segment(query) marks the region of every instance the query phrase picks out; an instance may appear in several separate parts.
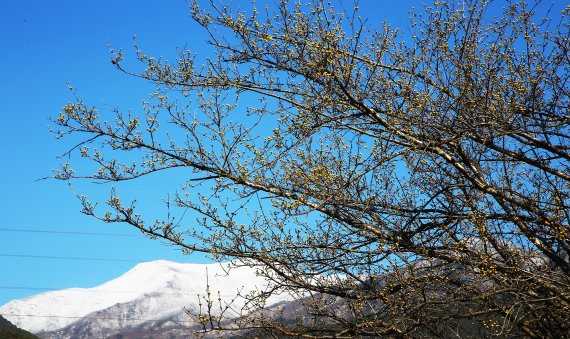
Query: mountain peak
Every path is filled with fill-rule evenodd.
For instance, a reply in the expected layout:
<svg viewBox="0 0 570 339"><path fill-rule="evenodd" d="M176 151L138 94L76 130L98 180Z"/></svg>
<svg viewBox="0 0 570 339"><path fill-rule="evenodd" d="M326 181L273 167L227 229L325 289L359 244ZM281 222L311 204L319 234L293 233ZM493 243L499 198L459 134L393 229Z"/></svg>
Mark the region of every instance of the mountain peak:
<svg viewBox="0 0 570 339"><path fill-rule="evenodd" d="M118 305L131 305L128 312L136 315L135 320L129 320L132 325L150 319L161 319L181 311L183 307L196 308L199 296L204 296L208 288L213 295L219 293L224 303L234 299L238 292L247 293L267 286L267 281L255 274L255 269L248 267L235 267L229 270L230 263L196 264L158 260L139 264L119 277L93 288L73 288L43 293L23 299L11 301L0 308L0 313L16 325L34 333L54 331L62 329L86 317L98 317L92 315L115 307L115 313L126 308ZM269 303L289 299L287 296L273 298Z"/></svg>

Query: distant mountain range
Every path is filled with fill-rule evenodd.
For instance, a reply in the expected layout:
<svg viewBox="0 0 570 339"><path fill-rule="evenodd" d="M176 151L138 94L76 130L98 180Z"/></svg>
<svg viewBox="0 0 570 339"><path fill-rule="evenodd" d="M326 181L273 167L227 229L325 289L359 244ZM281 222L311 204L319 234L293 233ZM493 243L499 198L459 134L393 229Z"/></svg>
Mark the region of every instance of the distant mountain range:
<svg viewBox="0 0 570 339"><path fill-rule="evenodd" d="M173 339L192 338L192 332L200 329L186 310L197 315L201 299L203 308L206 294L211 292L211 298L215 303L220 297L222 305L231 304L231 308L224 313L226 320L225 325L230 325L235 321L234 317L244 308L243 299L234 299L238 292L244 295L256 291L263 291L268 284L267 280L256 275L255 269L245 266L228 269L229 264L192 264L163 261L141 263L119 277L99 286L87 289L75 288L43 293L23 299L12 301L0 307L0 319L0 338L37 338L19 330L16 326L45 339L91 338L126 339ZM310 312L303 297L296 299L288 295L273 295L267 300L264 315L272 317L285 324L301 324ZM450 338L455 334L462 337L487 337L492 335L483 325L483 319L476 316L471 318L449 319L440 323ZM441 265L442 275L458 279L468 279L470 273L455 265ZM341 300L325 295L329 309L341 314L350 314ZM233 338L249 338L266 335L263 331L245 331L228 333ZM472 306L475 311L480 307L476 301L471 304L460 302L456 304L446 304L446 308ZM430 331L419 328L414 334L423 337L430 337ZM432 318L445 313L444 309L433 308L427 311L433 313ZM417 264L417 272L421 272L426 261ZM220 312L218 303L211 309L214 314ZM217 338L218 333L211 333L205 338ZM517 336L524 337L524 333L512 332ZM379 278L378 284L385 283Z"/></svg>
<svg viewBox="0 0 570 339"><path fill-rule="evenodd" d="M43 293L23 299L12 301L0 307L0 314L17 326L45 338L188 338L191 330L197 326L182 308L198 311L198 298L206 295L208 286L216 301L219 293L223 303L229 303L239 291L246 293L267 286L267 281L257 276L254 269L247 267L240 267L227 271L227 264L192 264L163 261L155 261L137 265L122 276L96 287L87 289L75 288ZM266 304L272 304L291 299L287 296L273 296ZM232 305L234 309L239 309L243 306L238 299Z"/></svg>

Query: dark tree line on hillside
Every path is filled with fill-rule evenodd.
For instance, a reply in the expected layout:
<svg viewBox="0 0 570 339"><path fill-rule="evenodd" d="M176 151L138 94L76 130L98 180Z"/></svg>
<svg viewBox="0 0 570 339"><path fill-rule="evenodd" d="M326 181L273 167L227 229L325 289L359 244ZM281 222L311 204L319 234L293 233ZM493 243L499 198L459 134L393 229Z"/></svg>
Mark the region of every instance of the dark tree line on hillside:
<svg viewBox="0 0 570 339"><path fill-rule="evenodd" d="M0 338L21 339L39 339L38 337L26 331L21 329L14 325L6 319L0 314Z"/></svg>
<svg viewBox="0 0 570 339"><path fill-rule="evenodd" d="M177 218L188 209L185 219L151 220L113 190L106 209L82 197L83 212L107 222L128 223L151 236L168 240L188 252L205 252L217 260L240 259L239 264L255 266L272 281L269 289L248 297L251 312L244 308L238 321L226 327L213 296L196 319L207 330L261 329L277 336L328 337L390 336L403 338L469 336L565 337L570 329L570 51L568 8L559 21L542 19L536 12L545 4L509 1L496 18L489 8L500 4L485 1L437 2L411 14L411 25L402 30L365 20L349 0L334 7L322 0L305 4L285 0L255 9L249 2L224 6L217 2L190 5L193 18L209 35L210 59L183 50L172 62L150 56L136 46L137 58L144 67L140 72L126 66L122 51L114 51L112 62L119 70L157 85L138 112L100 112L78 98L67 104L55 121L57 137L77 136L83 140L69 151L93 163L93 173L77 173L67 163L54 175L59 179L89 178L102 182L133 180L157 172L185 169L188 177L167 207ZM264 299L272 293L290 293L298 298L295 310L264 306Z"/></svg>

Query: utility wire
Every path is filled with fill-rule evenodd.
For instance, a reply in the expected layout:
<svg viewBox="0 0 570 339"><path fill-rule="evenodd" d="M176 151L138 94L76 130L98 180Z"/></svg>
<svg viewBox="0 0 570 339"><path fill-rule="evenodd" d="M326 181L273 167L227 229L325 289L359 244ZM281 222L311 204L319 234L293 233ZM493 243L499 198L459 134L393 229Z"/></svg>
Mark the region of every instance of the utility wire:
<svg viewBox="0 0 570 339"><path fill-rule="evenodd" d="M17 290L25 290L44 291L52 291L59 290L55 288L39 287L33 287L13 286L0 286L0 289Z"/></svg>
<svg viewBox="0 0 570 339"><path fill-rule="evenodd" d="M99 293L108 294L144 294L149 292L135 291L129 290L130 291L112 290L95 290L88 288L74 288L73 292L94 293L101 294ZM40 287L11 286L0 286L0 289L19 290L47 291L59 291L68 290L71 288L64 288L56 289L58 288ZM204 287L204 292L200 293L196 291L184 292L150 292L154 295L166 295L189 296L206 296L207 294L206 287ZM224 297L234 297L237 295L235 294L219 294L219 296ZM216 298L218 295L216 293Z"/></svg>
<svg viewBox="0 0 570 339"><path fill-rule="evenodd" d="M0 257L17 257L22 258L45 259L68 260L96 261L101 261L120 262L143 263L148 261L135 260L131 259L107 258L83 257L58 256L35 255L19 254L0 253Z"/></svg>
<svg viewBox="0 0 570 339"><path fill-rule="evenodd" d="M107 320L130 321L173 321L170 319L155 319L133 318L106 317L102 317L84 316L85 317L77 316L51 315L43 315L23 314L19 314L3 313L2 316L25 317L48 318L54 318L77 319L90 319ZM179 320L173 322L180 323L196 323L193 321L189 321Z"/></svg>
<svg viewBox="0 0 570 339"><path fill-rule="evenodd" d="M106 236L129 237L133 237L137 236L136 234L116 233L111 233L89 232L68 231L56 230L48 230L30 229L8 228L0 228L0 232L10 232L33 233L43 233L56 234L79 235L102 236Z"/></svg>
<svg viewBox="0 0 570 339"><path fill-rule="evenodd" d="M0 286L0 289L19 290L23 290L46 291L59 291L68 290L72 288L62 288L38 287L16 286ZM129 291L111 290L95 290L88 288L73 288L73 292L83 292L88 293L92 292L99 293L113 293L140 294L148 293L147 292L128 290ZM163 295L161 294L174 295L182 295L185 293L163 292L151 293L156 294Z"/></svg>

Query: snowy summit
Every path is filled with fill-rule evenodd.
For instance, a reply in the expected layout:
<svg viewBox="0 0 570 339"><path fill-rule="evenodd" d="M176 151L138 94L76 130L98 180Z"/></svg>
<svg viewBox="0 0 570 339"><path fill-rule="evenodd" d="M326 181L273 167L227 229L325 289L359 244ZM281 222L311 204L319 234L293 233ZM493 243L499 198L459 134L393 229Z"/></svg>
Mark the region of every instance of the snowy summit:
<svg viewBox="0 0 570 339"><path fill-rule="evenodd" d="M198 296L204 296L208 286L217 301L219 292L223 303L229 303L239 291L245 293L267 287L267 281L255 274L255 269L247 267L232 268L228 272L228 264L199 264L177 263L162 260L139 264L129 271L117 278L94 288L74 288L44 293L23 299L12 301L0 307L0 314L19 327L34 333L54 332L79 325L89 319L90 335L94 334L93 323L98 323L97 327L105 327L106 330L135 327L144 323L160 321L166 319L183 319L187 322L192 320L183 312L182 308L198 310ZM286 296L277 296L267 301L269 305L290 298ZM240 308L238 300L234 306Z"/></svg>

